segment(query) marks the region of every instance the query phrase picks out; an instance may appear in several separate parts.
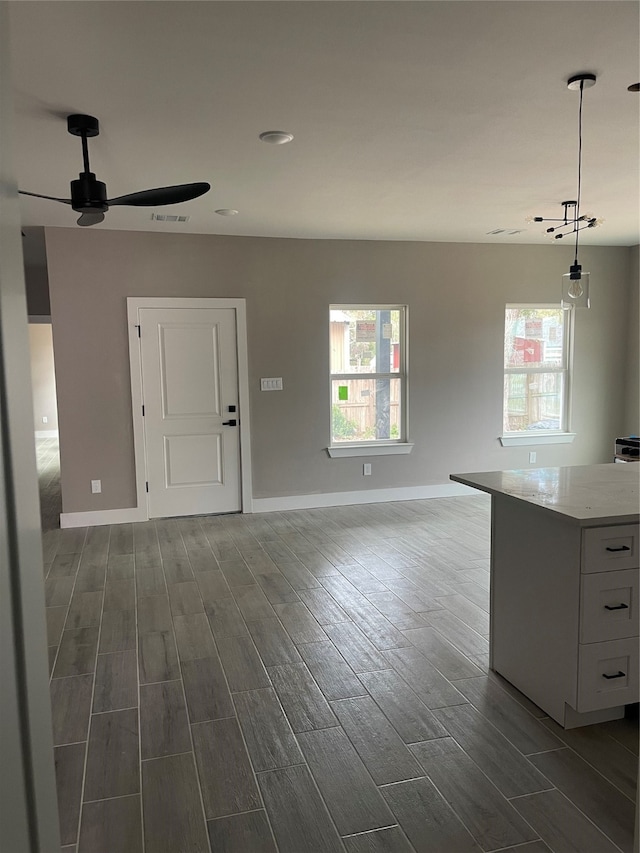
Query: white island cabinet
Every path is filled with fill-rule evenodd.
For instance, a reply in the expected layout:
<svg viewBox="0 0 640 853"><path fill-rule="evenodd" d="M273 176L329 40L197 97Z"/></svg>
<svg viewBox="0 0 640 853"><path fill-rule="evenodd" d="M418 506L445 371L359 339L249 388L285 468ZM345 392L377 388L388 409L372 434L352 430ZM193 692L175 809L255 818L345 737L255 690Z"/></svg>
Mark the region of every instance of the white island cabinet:
<svg viewBox="0 0 640 853"><path fill-rule="evenodd" d="M565 729L624 716L624 706L639 701L638 581L639 577L639 491L640 465L605 464L589 466L560 467L450 475L451 479L486 492L492 497L490 665Z"/></svg>

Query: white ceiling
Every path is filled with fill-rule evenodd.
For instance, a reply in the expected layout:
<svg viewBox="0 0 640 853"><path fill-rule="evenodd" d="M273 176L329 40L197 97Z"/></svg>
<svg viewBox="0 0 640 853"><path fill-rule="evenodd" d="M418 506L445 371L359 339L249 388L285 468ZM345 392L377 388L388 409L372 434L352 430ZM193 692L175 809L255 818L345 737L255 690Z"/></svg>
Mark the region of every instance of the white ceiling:
<svg viewBox="0 0 640 853"><path fill-rule="evenodd" d="M13 2L11 3L17 170L21 190L65 197L82 166L80 140L67 134L65 115L82 111L99 117L102 134L90 142L91 166L112 197L151 187L206 180L214 189L198 200L156 211L191 215L186 225L151 222L152 209L115 207L97 228L310 238L545 243L541 225L526 225L526 215L560 216L560 201L576 197L578 93L566 90L566 78L580 71L596 72L599 83L584 94L583 211L605 218L603 226L580 236L584 244L635 245L639 238L639 96L626 90L639 79L639 3L626 1L444 0L436 2L270 2L190 2L186 0L159 2ZM75 226L76 215L65 204L22 198L24 226ZM258 133L273 128L292 132L296 137L290 145L272 146L258 142ZM494 228L524 228L518 236L487 236ZM227 219L213 213L218 208L238 208L240 215Z"/></svg>

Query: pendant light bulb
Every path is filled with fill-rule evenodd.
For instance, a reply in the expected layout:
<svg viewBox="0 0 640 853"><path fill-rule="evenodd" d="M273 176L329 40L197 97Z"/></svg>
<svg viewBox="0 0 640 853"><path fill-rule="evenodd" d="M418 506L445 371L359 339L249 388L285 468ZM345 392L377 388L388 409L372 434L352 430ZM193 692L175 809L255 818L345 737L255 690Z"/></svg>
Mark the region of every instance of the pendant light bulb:
<svg viewBox="0 0 640 853"><path fill-rule="evenodd" d="M590 272L582 272L582 267L576 260L570 267L570 271L562 276L562 298L561 305L563 309L567 310L573 308L590 308L589 287Z"/></svg>
<svg viewBox="0 0 640 853"><path fill-rule="evenodd" d="M582 285L580 280L575 280L570 282L567 292L569 297L573 299L578 299L583 296L584 292Z"/></svg>

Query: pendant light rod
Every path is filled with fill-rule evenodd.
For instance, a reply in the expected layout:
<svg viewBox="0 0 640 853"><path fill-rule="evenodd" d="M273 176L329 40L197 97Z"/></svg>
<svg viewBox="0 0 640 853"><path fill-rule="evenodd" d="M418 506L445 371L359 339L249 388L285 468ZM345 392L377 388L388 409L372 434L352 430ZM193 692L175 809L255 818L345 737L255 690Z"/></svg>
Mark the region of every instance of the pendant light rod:
<svg viewBox="0 0 640 853"><path fill-rule="evenodd" d="M577 193L576 216L579 221L580 215L581 183L582 159L582 115L583 103L584 81L580 80L580 87L579 116L578 143L578 174ZM578 265L578 251L579 229L576 229L575 248L575 257L574 264Z"/></svg>
<svg viewBox="0 0 640 853"><path fill-rule="evenodd" d="M567 87L572 90L579 90L580 94L578 121L578 168L577 197L575 215L575 220L576 224L581 221L580 211L581 189L582 157L582 116L584 87L589 88L595 85L596 81L596 75L589 73L582 73L572 76L567 82ZM575 227L575 256L574 265L578 265L578 255L579 235L580 227Z"/></svg>

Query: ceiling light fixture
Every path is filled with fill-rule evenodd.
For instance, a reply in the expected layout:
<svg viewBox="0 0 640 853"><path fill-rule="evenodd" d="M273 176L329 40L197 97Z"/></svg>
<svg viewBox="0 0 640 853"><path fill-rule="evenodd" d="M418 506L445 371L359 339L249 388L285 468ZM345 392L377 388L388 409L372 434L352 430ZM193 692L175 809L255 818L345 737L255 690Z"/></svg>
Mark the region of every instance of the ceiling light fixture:
<svg viewBox="0 0 640 853"><path fill-rule="evenodd" d="M591 73L581 73L571 77L567 82L567 88L580 92L578 131L578 172L576 200L566 201L561 203L564 208L564 214L562 218L529 217L527 221L560 223L547 228L546 233L552 235L557 240L569 235L575 234L575 251L574 262L570 265L569 272L562 276L562 308L569 309L576 307L590 307L589 292L589 272L583 272L578 260L579 232L587 228L594 228L603 221L588 214L580 214L582 171L582 114L584 89L593 87L596 82L596 75Z"/></svg>
<svg viewBox="0 0 640 853"><path fill-rule="evenodd" d="M260 133L259 137L260 141L271 144L279 145L288 143L292 141L294 137L292 133L276 130L268 131Z"/></svg>
<svg viewBox="0 0 640 853"><path fill-rule="evenodd" d="M634 83L627 87L629 92L640 92L640 83Z"/></svg>
<svg viewBox="0 0 640 853"><path fill-rule="evenodd" d="M235 209L216 209L215 213L222 216L233 216L238 215L239 211Z"/></svg>

